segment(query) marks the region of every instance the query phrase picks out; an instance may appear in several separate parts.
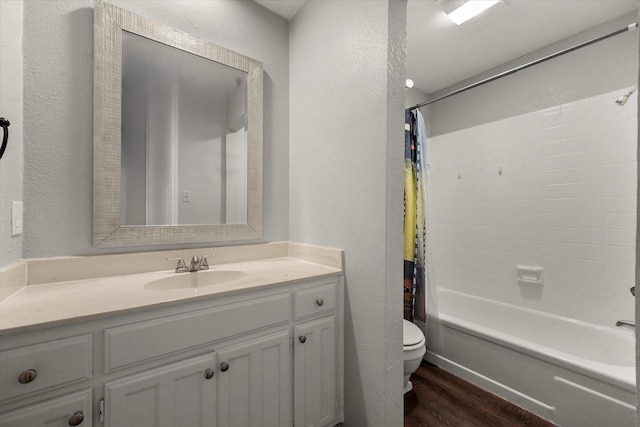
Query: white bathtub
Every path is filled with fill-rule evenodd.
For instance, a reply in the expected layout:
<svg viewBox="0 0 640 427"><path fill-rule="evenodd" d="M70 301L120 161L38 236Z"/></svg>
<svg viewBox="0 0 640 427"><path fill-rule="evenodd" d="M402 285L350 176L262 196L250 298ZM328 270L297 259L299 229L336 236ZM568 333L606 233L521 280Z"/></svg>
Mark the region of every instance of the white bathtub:
<svg viewBox="0 0 640 427"><path fill-rule="evenodd" d="M438 322L430 321L427 360L561 426L593 427L630 427L636 425L635 346L634 331L628 328L603 327L439 288L437 296Z"/></svg>

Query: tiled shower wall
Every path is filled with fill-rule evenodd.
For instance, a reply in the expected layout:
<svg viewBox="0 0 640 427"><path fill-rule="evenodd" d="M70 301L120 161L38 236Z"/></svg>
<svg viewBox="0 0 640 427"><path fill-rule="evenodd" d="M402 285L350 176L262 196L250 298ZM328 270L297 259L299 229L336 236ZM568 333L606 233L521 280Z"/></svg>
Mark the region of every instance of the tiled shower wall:
<svg viewBox="0 0 640 427"><path fill-rule="evenodd" d="M634 300L629 291L634 281L635 243L637 114L636 94L623 108L613 102L627 90L618 91L543 110L429 138L427 142L428 188L427 210L430 252L432 257L430 280L437 286L612 327L618 319L634 319ZM543 268L543 284L517 284L517 265Z"/></svg>

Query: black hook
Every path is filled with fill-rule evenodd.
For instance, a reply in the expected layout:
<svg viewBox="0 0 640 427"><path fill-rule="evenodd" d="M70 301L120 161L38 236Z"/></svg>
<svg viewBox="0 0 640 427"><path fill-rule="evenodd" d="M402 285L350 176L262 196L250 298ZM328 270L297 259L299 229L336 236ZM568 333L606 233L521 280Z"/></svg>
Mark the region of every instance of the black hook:
<svg viewBox="0 0 640 427"><path fill-rule="evenodd" d="M3 134L4 132L2 144L0 150L0 159L1 159L5 151L7 145L9 133L8 128L10 124L10 123L7 119L3 118L0 117L0 125L3 129Z"/></svg>

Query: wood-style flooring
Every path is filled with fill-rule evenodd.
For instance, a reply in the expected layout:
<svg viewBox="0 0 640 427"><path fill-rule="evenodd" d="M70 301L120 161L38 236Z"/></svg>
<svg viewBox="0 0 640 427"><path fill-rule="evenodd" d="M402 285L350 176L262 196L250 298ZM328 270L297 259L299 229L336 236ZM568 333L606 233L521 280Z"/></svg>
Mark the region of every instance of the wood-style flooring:
<svg viewBox="0 0 640 427"><path fill-rule="evenodd" d="M514 427L518 426L541 427L553 427L553 424L534 415L431 364L423 362L419 369L412 375L413 390L405 394L404 401L404 427L426 426L431 427Z"/></svg>

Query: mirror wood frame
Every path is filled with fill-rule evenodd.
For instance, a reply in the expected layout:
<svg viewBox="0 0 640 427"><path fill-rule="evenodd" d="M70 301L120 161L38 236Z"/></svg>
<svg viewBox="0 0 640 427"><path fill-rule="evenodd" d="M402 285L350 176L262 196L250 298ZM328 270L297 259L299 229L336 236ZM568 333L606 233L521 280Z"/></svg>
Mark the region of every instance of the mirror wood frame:
<svg viewBox="0 0 640 427"><path fill-rule="evenodd" d="M100 0L94 0L94 105L93 128L93 247L113 247L251 240L261 239L263 230L263 67L261 62L117 7ZM147 225L121 225L121 102L122 72L122 34L124 30L239 70L247 73L247 142L248 146L247 209L247 224Z"/></svg>

